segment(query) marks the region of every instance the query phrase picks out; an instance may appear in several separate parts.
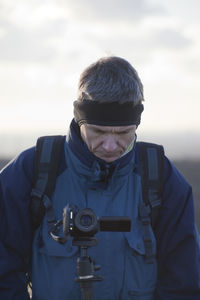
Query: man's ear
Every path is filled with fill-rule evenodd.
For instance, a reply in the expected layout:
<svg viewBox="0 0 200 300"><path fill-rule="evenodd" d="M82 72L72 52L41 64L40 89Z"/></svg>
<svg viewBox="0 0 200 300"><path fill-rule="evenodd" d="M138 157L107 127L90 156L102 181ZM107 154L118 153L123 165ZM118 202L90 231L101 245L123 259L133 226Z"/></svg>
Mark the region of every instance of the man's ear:
<svg viewBox="0 0 200 300"><path fill-rule="evenodd" d="M85 141L85 125L87 124L82 124L79 126L80 130L80 134L81 138L83 141L84 143Z"/></svg>

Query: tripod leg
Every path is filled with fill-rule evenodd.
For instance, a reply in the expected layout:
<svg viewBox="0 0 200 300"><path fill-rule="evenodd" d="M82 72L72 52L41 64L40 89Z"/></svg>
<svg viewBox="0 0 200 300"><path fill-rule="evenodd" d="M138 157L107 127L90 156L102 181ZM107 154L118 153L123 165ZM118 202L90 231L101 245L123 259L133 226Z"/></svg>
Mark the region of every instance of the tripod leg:
<svg viewBox="0 0 200 300"><path fill-rule="evenodd" d="M85 300L91 300L95 299L93 297L93 282L81 282L80 285L82 295L82 299Z"/></svg>
<svg viewBox="0 0 200 300"><path fill-rule="evenodd" d="M78 280L80 283L81 292L83 297L83 300L93 300L93 286L94 270L94 266L92 261L90 257L86 256L82 256L77 259L77 266ZM88 253L84 253L85 255Z"/></svg>

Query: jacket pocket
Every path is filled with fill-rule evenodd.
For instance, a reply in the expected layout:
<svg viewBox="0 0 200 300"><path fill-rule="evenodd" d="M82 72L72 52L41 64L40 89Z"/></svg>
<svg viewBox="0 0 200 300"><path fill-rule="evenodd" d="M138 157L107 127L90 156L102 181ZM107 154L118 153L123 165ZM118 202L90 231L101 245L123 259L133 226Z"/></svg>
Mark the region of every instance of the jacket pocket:
<svg viewBox="0 0 200 300"><path fill-rule="evenodd" d="M156 284L157 278L157 264L156 259L151 263L147 263L146 258L146 250L144 244L142 235L139 228L139 229L129 233L125 233L126 246L125 247L124 270L125 268L124 276L124 280L123 295L122 299L153 300L154 298L154 292ZM153 242L156 241L152 238ZM154 244L154 249L156 248Z"/></svg>
<svg viewBox="0 0 200 300"><path fill-rule="evenodd" d="M32 266L32 274L33 299L36 300L44 300L51 299L55 300L76 299L80 299L80 293L78 284L74 280L77 276L76 267L76 263L78 255L78 247L72 246L72 237L64 244L60 244L53 240L49 234L44 232L41 236L39 232L35 238L33 247Z"/></svg>

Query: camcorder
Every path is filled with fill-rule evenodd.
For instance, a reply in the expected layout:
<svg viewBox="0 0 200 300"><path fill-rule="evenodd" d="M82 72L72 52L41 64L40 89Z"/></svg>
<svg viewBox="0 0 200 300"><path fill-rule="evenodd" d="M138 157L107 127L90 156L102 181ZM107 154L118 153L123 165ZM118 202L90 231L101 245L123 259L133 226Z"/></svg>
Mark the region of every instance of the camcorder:
<svg viewBox="0 0 200 300"><path fill-rule="evenodd" d="M65 237L69 235L73 237L91 237L95 235L99 231L112 231L123 232L130 231L131 224L131 220L129 217L115 216L106 216L99 218L97 216L92 209L88 208L78 210L78 208L72 204L68 204L63 211L63 232Z"/></svg>

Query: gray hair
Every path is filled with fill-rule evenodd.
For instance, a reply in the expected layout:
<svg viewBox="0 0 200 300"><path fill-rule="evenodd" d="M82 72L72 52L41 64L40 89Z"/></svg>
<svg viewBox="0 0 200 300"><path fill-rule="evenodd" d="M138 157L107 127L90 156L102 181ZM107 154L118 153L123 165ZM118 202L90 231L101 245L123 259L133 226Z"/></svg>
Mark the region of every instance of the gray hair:
<svg viewBox="0 0 200 300"><path fill-rule="evenodd" d="M78 88L78 100L83 101L84 99L97 101L100 102L112 102L116 101L122 103L132 101L136 105L144 100L143 93L143 86L141 81L138 75L136 70L132 67L130 63L124 59L119 57L112 56L110 57L104 57L100 59L96 62L92 64L84 70L80 77Z"/></svg>

